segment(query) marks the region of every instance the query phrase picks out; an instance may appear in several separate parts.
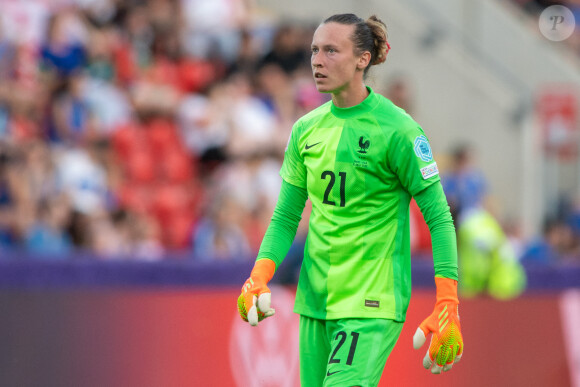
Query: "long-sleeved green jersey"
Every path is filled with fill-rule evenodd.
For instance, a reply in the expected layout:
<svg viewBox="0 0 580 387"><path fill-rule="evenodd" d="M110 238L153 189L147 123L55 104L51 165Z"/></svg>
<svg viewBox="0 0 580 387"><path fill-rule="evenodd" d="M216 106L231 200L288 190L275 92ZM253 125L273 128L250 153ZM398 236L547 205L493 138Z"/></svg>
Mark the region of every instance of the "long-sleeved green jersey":
<svg viewBox="0 0 580 387"><path fill-rule="evenodd" d="M409 200L434 185L440 186L438 170L428 141L422 129L410 116L387 99L368 88L370 94L361 104L348 108L338 108L330 101L297 120L293 128L280 174L285 182L307 191L313 207L296 297L295 312L319 319L358 317L385 318L404 321L411 293L409 218ZM438 214L450 214L442 190L438 189L439 200L422 200L436 219L441 219ZM452 243L448 243L443 252L451 261L443 275L457 278L456 249L453 233ZM257 259L272 258L279 264L280 258L269 252L268 232ZM452 234L451 216L445 218Z"/></svg>

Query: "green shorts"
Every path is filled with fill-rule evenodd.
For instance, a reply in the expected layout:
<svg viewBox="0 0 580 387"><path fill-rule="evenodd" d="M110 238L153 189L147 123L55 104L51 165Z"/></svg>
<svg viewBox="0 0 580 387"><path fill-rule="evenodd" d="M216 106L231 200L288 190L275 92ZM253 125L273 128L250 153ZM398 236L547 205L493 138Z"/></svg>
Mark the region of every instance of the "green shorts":
<svg viewBox="0 0 580 387"><path fill-rule="evenodd" d="M363 318L331 320L320 320L300 315L300 324L299 346L300 354L300 378L302 387L357 386L377 386L389 355L394 347L402 330L403 323L385 319Z"/></svg>

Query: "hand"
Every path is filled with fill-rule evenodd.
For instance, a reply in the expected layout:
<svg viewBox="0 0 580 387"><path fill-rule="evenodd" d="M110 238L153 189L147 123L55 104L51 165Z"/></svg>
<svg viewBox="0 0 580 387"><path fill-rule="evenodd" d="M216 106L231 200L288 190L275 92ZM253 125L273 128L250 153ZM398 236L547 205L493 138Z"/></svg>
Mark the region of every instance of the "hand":
<svg viewBox="0 0 580 387"><path fill-rule="evenodd" d="M423 366L427 369L431 369L432 373L437 374L450 370L454 363L458 362L461 358L463 353L463 342L459 317L458 312L457 281L447 278L436 277L435 280L437 288L437 301L433 313L421 323L413 338L413 345L415 349L419 349L425 343L427 334L432 333L431 342L425 358L423 360Z"/></svg>
<svg viewBox="0 0 580 387"><path fill-rule="evenodd" d="M242 319L248 322L253 326L257 326L260 321L275 314L275 310L271 308L271 293L267 285L273 276L276 267L274 261L267 259L261 259L256 261L255 265L250 276L243 285L241 293L238 299L238 311Z"/></svg>

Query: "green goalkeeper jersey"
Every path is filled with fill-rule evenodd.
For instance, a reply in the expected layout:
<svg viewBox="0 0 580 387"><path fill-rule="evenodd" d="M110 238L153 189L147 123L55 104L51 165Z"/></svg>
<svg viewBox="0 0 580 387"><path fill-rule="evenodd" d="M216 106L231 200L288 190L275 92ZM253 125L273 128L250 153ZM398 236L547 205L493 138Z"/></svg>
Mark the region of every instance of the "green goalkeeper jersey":
<svg viewBox="0 0 580 387"><path fill-rule="evenodd" d="M422 129L406 112L367 87L370 94L361 104L348 108L338 108L330 101L299 119L293 127L280 174L285 181L293 185L306 189L313 206L295 304L295 312L318 319L359 318L384 318L404 321L411 293L409 218L409 202L412 197L430 185L439 182L438 170L427 139Z"/></svg>

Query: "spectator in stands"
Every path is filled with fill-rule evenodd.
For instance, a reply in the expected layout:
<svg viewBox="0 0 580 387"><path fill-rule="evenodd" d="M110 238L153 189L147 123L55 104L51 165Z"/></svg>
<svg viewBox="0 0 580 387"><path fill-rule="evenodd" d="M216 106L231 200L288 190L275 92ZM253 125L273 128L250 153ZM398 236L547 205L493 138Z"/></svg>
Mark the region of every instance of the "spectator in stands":
<svg viewBox="0 0 580 387"><path fill-rule="evenodd" d="M185 50L189 55L203 59L218 57L223 58L226 63L230 63L234 61L237 53L237 49L240 45L241 33L249 17L248 11L249 3L242 0L182 0L182 14L185 22L183 31Z"/></svg>
<svg viewBox="0 0 580 387"><path fill-rule="evenodd" d="M442 184L450 206L452 210L460 217L462 212L470 209L483 207L487 189L487 183L482 173L474 164L475 152L473 148L466 144L461 144L456 147L452 154L452 164L449 172L442 176Z"/></svg>
<svg viewBox="0 0 580 387"><path fill-rule="evenodd" d="M125 213L118 212L112 214L102 211L87 218L89 222L89 229L91 250L98 256L103 259L125 259L129 257L131 252L129 237L129 226L126 221L127 217Z"/></svg>
<svg viewBox="0 0 580 387"><path fill-rule="evenodd" d="M52 114L56 141L74 145L84 142L91 134L94 130L92 119L89 107L84 98L83 88L85 84L86 79L84 75L78 73L67 76L64 80L63 90L55 95Z"/></svg>
<svg viewBox="0 0 580 387"><path fill-rule="evenodd" d="M0 250L9 249L13 247L17 244L17 236L15 232L14 221L16 215L15 184L18 180L18 176L14 167L15 157L13 150L6 144L0 141Z"/></svg>
<svg viewBox="0 0 580 387"><path fill-rule="evenodd" d="M459 289L464 296L469 297L486 294L499 299L508 299L516 297L524 291L526 284L526 275L510 242L500 225L486 210L480 207L475 207L464 211L457 223L457 232L459 267L459 274L462 279Z"/></svg>
<svg viewBox="0 0 580 387"><path fill-rule="evenodd" d="M301 34L299 29L292 25L282 25L277 31L271 46L272 48L261 61L261 65L272 64L276 64L288 74L291 74L301 66L308 62L309 55L307 49L308 46L304 46Z"/></svg>
<svg viewBox="0 0 580 387"><path fill-rule="evenodd" d="M129 98L129 90L121 83L119 70L116 66L118 58L121 36L112 26L105 26L100 28L95 28L90 31L90 44L87 48L88 54L87 76L83 78L80 98L88 107L91 120L96 132L97 136L109 136L120 126L130 121L133 113Z"/></svg>
<svg viewBox="0 0 580 387"><path fill-rule="evenodd" d="M223 195L212 203L206 214L201 218L193 235L193 251L195 259L202 261L223 260L246 260L250 259L250 248L246 237L241 227L242 221L248 213L243 212L243 207L227 195Z"/></svg>
<svg viewBox="0 0 580 387"><path fill-rule="evenodd" d="M253 95L253 91L251 81L245 74L235 74L228 79L227 86L227 92L224 102L229 106L224 112L227 116L231 130L226 151L230 157L243 157L251 154L269 152L274 150L276 129L276 120L274 115L268 108L264 102Z"/></svg>
<svg viewBox="0 0 580 387"><path fill-rule="evenodd" d="M208 152L218 152L223 153L229 137L229 127L225 121L225 115L217 113L220 111L217 100L221 99L223 86L222 84L215 84L211 88L207 96L199 94L189 94L182 99L178 109L177 118L179 123L181 139L187 148L189 152L197 157L201 158Z"/></svg>
<svg viewBox="0 0 580 387"><path fill-rule="evenodd" d="M160 242L160 231L157 222L151 217L146 215L128 211L117 211L112 213L102 212L94 215L89 218L90 222L89 227L91 238L91 250L103 259L111 259L140 260L153 261L162 258L164 250Z"/></svg>
<svg viewBox="0 0 580 387"><path fill-rule="evenodd" d="M4 82L10 78L14 69L14 62L16 53L16 49L14 44L6 38L3 29L2 19L0 19L0 81Z"/></svg>
<svg viewBox="0 0 580 387"><path fill-rule="evenodd" d="M165 249L161 241L161 232L159 224L153 216L145 214L131 213L128 221L129 229L130 257L136 260L154 261L163 258Z"/></svg>
<svg viewBox="0 0 580 387"><path fill-rule="evenodd" d="M574 252L574 244L575 244L573 231L569 224L556 218L555 220L548 220L545 224L542 237L530 243L524 250L521 261L525 263L538 264L544 264L544 265L556 263L566 259Z"/></svg>
<svg viewBox="0 0 580 387"><path fill-rule="evenodd" d="M109 195L109 189L106 170L99 163L95 158L94 148L96 144L92 144L86 148L80 147L65 149L58 155L56 163L56 175L62 190L70 196L73 209L88 214L107 209L107 203Z"/></svg>
<svg viewBox="0 0 580 387"><path fill-rule="evenodd" d="M26 193L26 200L31 202L33 206L45 201L49 201L52 198L60 195L61 191L55 175L55 167L52 151L44 141L36 140L21 146L22 152L22 169L20 170L19 181L23 186L23 189Z"/></svg>
<svg viewBox="0 0 580 387"><path fill-rule="evenodd" d="M8 82L0 78L0 141L4 141L8 139L10 134L9 122L10 118L9 97L9 91Z"/></svg>
<svg viewBox="0 0 580 387"><path fill-rule="evenodd" d="M66 196L61 195L42 201L39 206L38 211L38 218L27 230L24 237L25 247L28 252L33 253L33 257L43 258L48 257L52 259L61 259L66 258L68 253L71 252L73 246L70 238L66 231L66 226L69 220L71 210Z"/></svg>
<svg viewBox="0 0 580 387"><path fill-rule="evenodd" d="M42 109L45 108L44 88L39 85L27 85L21 82L12 81L5 91L9 94L6 99L7 105L7 109L5 113L5 132L3 137L10 141L20 144L36 139L40 139L44 137L44 130L42 126L43 117L43 113Z"/></svg>
<svg viewBox="0 0 580 387"><path fill-rule="evenodd" d="M401 75L393 76L388 82L387 81L385 96L393 102L394 104L403 109L409 114L413 115L414 111L414 98L412 90L408 79Z"/></svg>
<svg viewBox="0 0 580 387"><path fill-rule="evenodd" d="M525 239L523 235L523 230L522 225L517 218L507 217L501 223L501 225L517 258L520 260L524 252L525 246Z"/></svg>
<svg viewBox="0 0 580 387"><path fill-rule="evenodd" d="M47 39L41 48L41 57L43 66L50 71L55 71L60 77L65 77L84 67L86 63L86 50L83 40L87 32L78 14L71 10L55 14L50 18L47 34Z"/></svg>
<svg viewBox="0 0 580 387"><path fill-rule="evenodd" d="M227 69L227 74L240 73L251 75L253 74L258 66L260 56L258 48L258 44L251 31L244 27L240 32L240 44L235 58L232 63L230 63Z"/></svg>

